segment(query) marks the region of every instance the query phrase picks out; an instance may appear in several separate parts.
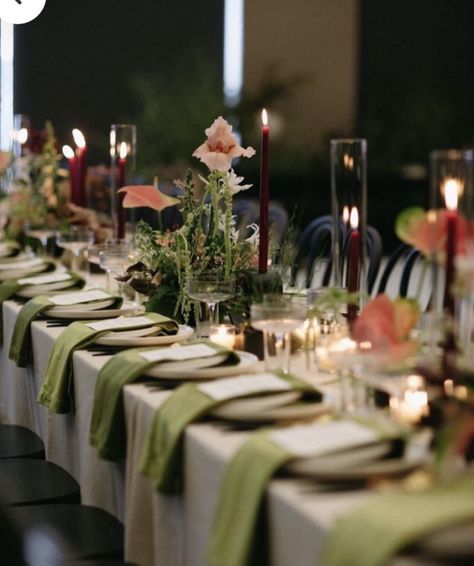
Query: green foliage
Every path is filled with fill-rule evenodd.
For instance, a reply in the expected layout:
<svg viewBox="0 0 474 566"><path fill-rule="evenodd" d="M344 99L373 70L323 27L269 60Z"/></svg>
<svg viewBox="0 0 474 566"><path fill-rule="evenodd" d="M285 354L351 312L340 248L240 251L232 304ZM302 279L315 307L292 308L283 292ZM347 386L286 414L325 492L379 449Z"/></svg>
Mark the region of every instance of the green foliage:
<svg viewBox="0 0 474 566"><path fill-rule="evenodd" d="M335 287L328 287L324 292L318 296L310 309L310 316L322 317L330 314L335 321L340 317L341 309L346 305L359 305L360 293L350 293L344 289Z"/></svg>

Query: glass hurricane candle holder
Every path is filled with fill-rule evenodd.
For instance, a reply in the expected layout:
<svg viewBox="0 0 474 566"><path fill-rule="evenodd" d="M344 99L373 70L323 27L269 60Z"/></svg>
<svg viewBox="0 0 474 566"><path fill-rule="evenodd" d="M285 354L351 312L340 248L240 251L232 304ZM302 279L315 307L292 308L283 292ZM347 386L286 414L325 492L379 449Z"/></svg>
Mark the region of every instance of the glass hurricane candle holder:
<svg viewBox="0 0 474 566"><path fill-rule="evenodd" d="M365 139L333 139L330 143L331 181L332 239L332 285L342 287L347 287L350 292L366 292L366 243L367 191L366 173L367 165L367 143Z"/></svg>
<svg viewBox="0 0 474 566"><path fill-rule="evenodd" d="M128 211L122 207L123 195L117 191L128 184L133 184L133 179L136 167L136 143L137 139L136 126L129 124L112 124L110 132L111 179L111 187L112 219L114 230L114 234L116 238L125 238L126 234L126 224L130 222Z"/></svg>

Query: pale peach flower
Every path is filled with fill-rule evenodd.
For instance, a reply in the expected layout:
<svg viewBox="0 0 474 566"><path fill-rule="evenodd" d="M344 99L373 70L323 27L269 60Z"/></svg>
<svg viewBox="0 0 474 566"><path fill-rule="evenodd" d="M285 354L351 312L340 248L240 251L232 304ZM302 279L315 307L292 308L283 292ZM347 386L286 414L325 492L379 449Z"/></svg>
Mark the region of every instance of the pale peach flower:
<svg viewBox="0 0 474 566"><path fill-rule="evenodd" d="M6 151L0 151L0 174L2 174L5 172L9 165L11 160L11 153Z"/></svg>
<svg viewBox="0 0 474 566"><path fill-rule="evenodd" d="M244 148L240 146L236 137L232 132L232 126L220 115L210 127L205 130L208 139L194 151L193 156L198 158L202 162L206 164L210 170L227 171L231 168L232 160L237 157L251 157L255 154L255 150L251 147Z"/></svg>

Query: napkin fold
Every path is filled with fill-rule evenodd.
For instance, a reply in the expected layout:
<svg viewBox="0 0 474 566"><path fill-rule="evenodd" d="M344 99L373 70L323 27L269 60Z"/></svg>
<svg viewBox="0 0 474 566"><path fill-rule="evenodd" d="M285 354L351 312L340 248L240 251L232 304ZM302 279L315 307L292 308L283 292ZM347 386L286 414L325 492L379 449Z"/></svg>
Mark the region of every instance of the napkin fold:
<svg viewBox="0 0 474 566"><path fill-rule="evenodd" d="M156 365L157 361L149 361L140 354L144 352L156 350L156 348L142 348L121 352L112 357L103 367L97 376L90 432L90 444L96 448L100 457L109 460L118 460L126 455L126 433L123 400L123 387L138 380L147 370ZM236 357L234 353L211 342L205 342L218 353L227 352L228 356L227 363L233 363Z"/></svg>
<svg viewBox="0 0 474 566"><path fill-rule="evenodd" d="M31 362L32 356L32 348L30 327L32 322L43 312L55 306L50 297L45 295L41 295L30 300L23 306L18 315L15 324L10 345L9 358L16 363L17 367L26 367ZM117 296L113 296L115 302L106 309L120 308L124 298ZM65 289L65 293L69 293L69 289ZM87 303L77 303L83 305ZM97 301L91 301L92 304ZM70 308L74 308L73 304Z"/></svg>
<svg viewBox="0 0 474 566"><path fill-rule="evenodd" d="M457 524L474 521L474 473L471 472L448 483L438 485L421 492L404 492L400 491L377 495L368 502L338 520L329 534L323 549L321 566L381 566L388 563L389 559L407 546L412 544L426 535L439 529Z"/></svg>
<svg viewBox="0 0 474 566"><path fill-rule="evenodd" d="M72 354L75 350L84 348L95 341L100 336L108 333L111 329L101 330L96 330L90 327L88 323L76 321L64 329L56 341L48 361L45 376L37 400L52 412L57 413L66 413L71 411L73 407L72 389L70 387L70 378ZM157 313L147 313L143 316L150 320L150 324L144 324L143 327L159 324L163 326L164 331L168 333L177 332L178 325L175 321ZM127 330L126 322L119 330ZM134 325L134 329L139 328Z"/></svg>
<svg viewBox="0 0 474 566"><path fill-rule="evenodd" d="M198 420L222 402L214 399L202 392L197 384L184 384L176 389L173 393L163 404L156 414L145 444L141 460L140 468L143 473L152 479L158 489L164 493L179 493L182 488L183 435L187 425ZM317 401L322 399L322 394L307 383L287 374L278 373L277 376L290 383L292 389L301 391Z"/></svg>
<svg viewBox="0 0 474 566"><path fill-rule="evenodd" d="M218 506L209 542L208 566L258 566L267 564L267 532L263 502L266 488L273 476L282 466L297 457L292 450L271 436L272 432L267 430L252 435L236 453L226 468L220 490ZM378 438L391 438L394 434L393 430L376 429L370 426ZM331 453L331 442L320 454ZM289 429L275 429L281 437L281 432ZM334 446L336 450L337 437ZM340 423L345 424L343 419Z"/></svg>
<svg viewBox="0 0 474 566"><path fill-rule="evenodd" d="M3 344L3 302L7 300L17 293L24 285L19 284L17 279L7 279L0 283L0 344ZM47 262L47 268L40 273L36 273L32 276L40 276L55 270L57 265L53 262ZM84 280L73 274L71 275L77 279L76 286L79 282L83 283ZM74 287L67 288L72 290Z"/></svg>

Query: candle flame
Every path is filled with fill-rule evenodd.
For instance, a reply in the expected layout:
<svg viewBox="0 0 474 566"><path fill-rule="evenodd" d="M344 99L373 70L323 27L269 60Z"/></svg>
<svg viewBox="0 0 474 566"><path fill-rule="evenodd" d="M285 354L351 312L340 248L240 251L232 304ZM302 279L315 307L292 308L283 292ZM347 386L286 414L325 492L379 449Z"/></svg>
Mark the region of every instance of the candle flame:
<svg viewBox="0 0 474 566"><path fill-rule="evenodd" d="M86 142L85 138L83 134L80 129L74 128L76 129L73 129L72 133L74 140L75 143L79 149L82 149L86 147Z"/></svg>
<svg viewBox="0 0 474 566"><path fill-rule="evenodd" d="M456 211L458 204L458 198L460 191L461 186L459 181L455 179L448 179L444 185L444 196L447 209L451 211Z"/></svg>
<svg viewBox="0 0 474 566"><path fill-rule="evenodd" d="M348 224L350 215L348 206L344 206L343 208L342 217L344 224Z"/></svg>
<svg viewBox="0 0 474 566"><path fill-rule="evenodd" d="M128 150L127 143L124 141L120 143L119 154L120 159L126 159L128 152Z"/></svg>
<svg viewBox="0 0 474 566"><path fill-rule="evenodd" d="M70 159L74 157L74 150L68 145L64 145L62 148L63 155L68 159Z"/></svg>
<svg viewBox="0 0 474 566"><path fill-rule="evenodd" d="M17 135L17 139L18 143L23 144L24 144L27 142L28 138L28 129L26 128L22 128L18 131Z"/></svg>
<svg viewBox="0 0 474 566"><path fill-rule="evenodd" d="M113 147L116 145L116 132L115 130L111 130L110 135L110 146Z"/></svg>
<svg viewBox="0 0 474 566"><path fill-rule="evenodd" d="M359 216L358 211L356 207L352 207L350 214L350 225L353 230L357 229L359 225Z"/></svg>
<svg viewBox="0 0 474 566"><path fill-rule="evenodd" d="M262 113L262 122L263 126L268 126L268 114L265 108L264 110L263 108Z"/></svg>

